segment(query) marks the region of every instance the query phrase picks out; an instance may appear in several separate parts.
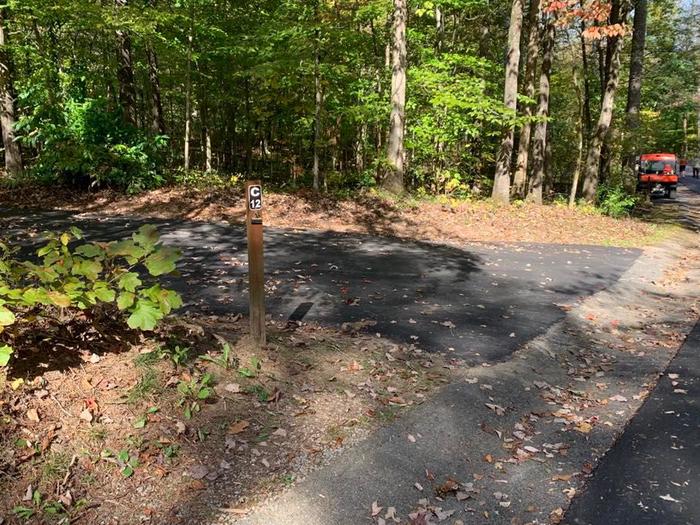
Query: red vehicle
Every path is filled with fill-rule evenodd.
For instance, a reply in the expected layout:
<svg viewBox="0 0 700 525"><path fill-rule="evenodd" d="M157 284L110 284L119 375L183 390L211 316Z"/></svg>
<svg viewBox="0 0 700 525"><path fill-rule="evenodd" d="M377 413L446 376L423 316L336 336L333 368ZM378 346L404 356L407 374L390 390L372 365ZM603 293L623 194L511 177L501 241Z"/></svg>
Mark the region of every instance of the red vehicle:
<svg viewBox="0 0 700 525"><path fill-rule="evenodd" d="M666 153L642 154L637 165L638 185L638 190L648 192L652 194L662 193L669 198L674 198L679 180L678 166L678 162L675 154Z"/></svg>

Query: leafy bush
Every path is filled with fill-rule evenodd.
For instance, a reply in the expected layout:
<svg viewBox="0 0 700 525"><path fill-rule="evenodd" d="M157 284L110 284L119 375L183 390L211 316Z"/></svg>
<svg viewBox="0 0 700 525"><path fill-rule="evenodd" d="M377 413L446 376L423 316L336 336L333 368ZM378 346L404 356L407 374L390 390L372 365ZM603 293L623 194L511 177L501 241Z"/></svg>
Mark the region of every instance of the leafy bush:
<svg viewBox="0 0 700 525"><path fill-rule="evenodd" d="M598 187L597 200L598 208L604 214L612 217L617 218L629 215L630 211L637 205L637 197L633 194L629 193L622 185L611 185L603 184Z"/></svg>
<svg viewBox="0 0 700 525"><path fill-rule="evenodd" d="M14 257L18 249L0 242L0 367L7 364L13 351L11 344L13 337L12 328L23 322L29 323L39 317L62 322L80 311L93 311L99 308L111 309L118 318L122 318L130 328L148 331L154 329L162 318L183 304L178 293L164 288L154 279L173 272L180 255L178 250L162 245L156 227L145 224L129 239L106 243L92 242L75 245L83 236L79 229L73 227L69 232L47 234L48 242L36 251L36 260L21 260Z"/></svg>
<svg viewBox="0 0 700 525"><path fill-rule="evenodd" d="M158 169L167 141L165 136L149 137L139 130L125 123L119 111L111 110L106 99L86 99L82 101L69 100L60 114L52 115L48 121L44 115L32 114L23 117L18 123L17 130L24 144L37 149L38 155L32 166L31 173L46 183L60 182L81 187L113 187L132 193L156 187L164 183L164 179Z"/></svg>

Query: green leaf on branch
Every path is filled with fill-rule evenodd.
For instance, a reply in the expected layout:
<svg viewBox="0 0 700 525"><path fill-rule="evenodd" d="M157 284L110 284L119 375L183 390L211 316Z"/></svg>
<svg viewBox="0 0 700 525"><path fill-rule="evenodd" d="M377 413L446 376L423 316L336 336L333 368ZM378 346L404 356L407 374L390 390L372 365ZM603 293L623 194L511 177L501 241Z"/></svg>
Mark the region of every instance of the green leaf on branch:
<svg viewBox="0 0 700 525"><path fill-rule="evenodd" d="M9 326L15 323L16 319L14 313L4 306L0 306L0 326Z"/></svg>
<svg viewBox="0 0 700 525"><path fill-rule="evenodd" d="M109 256L114 257L120 256L125 258L128 263L132 265L138 263L141 258L147 253L142 247L136 245L133 240L125 240L122 241L110 243L107 248L107 252Z"/></svg>
<svg viewBox="0 0 700 525"><path fill-rule="evenodd" d="M108 287L107 283L102 281L95 283L92 292L96 298L103 302L110 303L114 301L116 297L115 291Z"/></svg>
<svg viewBox="0 0 700 525"><path fill-rule="evenodd" d="M13 348L7 345L2 345L4 346L0 346L0 366L6 366L8 363L13 352Z"/></svg>
<svg viewBox="0 0 700 525"><path fill-rule="evenodd" d="M149 224L141 227L137 232L132 235L132 238L135 243L143 248L148 252L153 250L160 239L160 237L155 226Z"/></svg>
<svg viewBox="0 0 700 525"><path fill-rule="evenodd" d="M138 274L134 272L128 272L120 276L118 280L118 284L119 288L128 292L135 292L138 287L142 285L142 282L139 278Z"/></svg>
<svg viewBox="0 0 700 525"><path fill-rule="evenodd" d="M183 304L181 297L176 291L163 289L160 285L155 285L145 291L146 295L155 302L157 302L164 314L167 315L174 309L180 308Z"/></svg>
<svg viewBox="0 0 700 525"><path fill-rule="evenodd" d="M96 281L101 273L103 268L101 263L95 260L86 259L88 260L83 260L74 265L72 271L73 275L80 275L86 277L92 281Z"/></svg>
<svg viewBox="0 0 700 525"><path fill-rule="evenodd" d="M71 306L72 302L69 296L57 291L48 291L47 296L50 302L56 306L66 308Z"/></svg>
<svg viewBox="0 0 700 525"><path fill-rule="evenodd" d="M147 257L144 263L149 272L153 276L159 276L171 273L175 270L177 261L181 255L180 251L176 249L168 247L163 247Z"/></svg>
<svg viewBox="0 0 700 525"><path fill-rule="evenodd" d="M92 258L104 256L105 252L103 248L93 243L91 244L84 244L77 247L74 251L75 254L83 256L87 258Z"/></svg>
<svg viewBox="0 0 700 525"><path fill-rule="evenodd" d="M133 306L135 299L135 294L131 292L122 292L117 299L117 307L121 310L125 310Z"/></svg>
<svg viewBox="0 0 700 525"><path fill-rule="evenodd" d="M153 330L157 324L164 316L163 312L149 301L142 300L137 303L133 312L130 316L127 321L128 326L133 329L139 329L145 331Z"/></svg>

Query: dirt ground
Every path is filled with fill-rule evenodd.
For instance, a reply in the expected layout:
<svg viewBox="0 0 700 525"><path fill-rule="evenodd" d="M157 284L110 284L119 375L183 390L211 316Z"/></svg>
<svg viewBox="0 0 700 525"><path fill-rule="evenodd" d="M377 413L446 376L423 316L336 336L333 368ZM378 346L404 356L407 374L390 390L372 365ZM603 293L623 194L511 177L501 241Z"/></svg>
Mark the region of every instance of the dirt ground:
<svg viewBox="0 0 700 525"><path fill-rule="evenodd" d="M446 198L438 200L391 200L369 193L353 199L339 199L306 191L293 193L266 193L264 197L265 224L274 227L378 234L406 238L458 243L469 242L528 242L574 244L601 244L617 246L636 246L645 244L658 237L663 227L633 218L614 219L585 208L570 209L562 205L537 206L521 204L512 206L506 211L486 201L460 201ZM200 221L226 221L240 223L244 220L245 206L242 191L231 189L202 190L191 188L165 188L132 196L106 191L79 194L73 191L28 187L0 190L0 203L5 205L121 215L136 215L169 219L178 218Z"/></svg>
<svg viewBox="0 0 700 525"><path fill-rule="evenodd" d="M91 333L84 335L92 344L61 348L62 352L32 352L30 358L14 363L0 381L0 523L200 523L214 511L241 513L254 502L291 484L378 426L391 422L404 408L420 404L445 381L456 366L437 354L424 355L417 349L399 346L374 335L357 335L361 322L335 331L314 326L291 324L272 327L267 348L255 352L248 341L246 323L238 317L181 317L150 340L126 332L106 345ZM47 332L39 338L46 344L62 345Z"/></svg>

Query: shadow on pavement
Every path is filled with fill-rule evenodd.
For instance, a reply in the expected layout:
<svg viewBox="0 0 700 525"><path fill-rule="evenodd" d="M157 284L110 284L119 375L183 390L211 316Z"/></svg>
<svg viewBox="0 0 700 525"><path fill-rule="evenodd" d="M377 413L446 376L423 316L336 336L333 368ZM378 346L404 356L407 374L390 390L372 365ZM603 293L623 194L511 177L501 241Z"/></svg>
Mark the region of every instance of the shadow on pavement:
<svg viewBox="0 0 700 525"><path fill-rule="evenodd" d="M450 351L470 364L500 360L562 318L569 305L614 283L639 255L638 250L586 246L473 244L463 249L431 243L402 241L389 238L319 232L296 232L267 229L265 236L267 311L276 320L302 319L333 325L349 322L371 321L370 331L404 344L413 344L427 351ZM104 240L124 238L147 221L158 225L165 242L182 248L181 275L169 284L182 293L188 309L211 314L247 312L247 261L245 236L242 227L202 222L129 220L122 218L100 219L76 217L60 212L38 212L27 216L5 211L2 219L7 233L24 239L29 230L62 230L74 224L83 229L89 239Z"/></svg>

